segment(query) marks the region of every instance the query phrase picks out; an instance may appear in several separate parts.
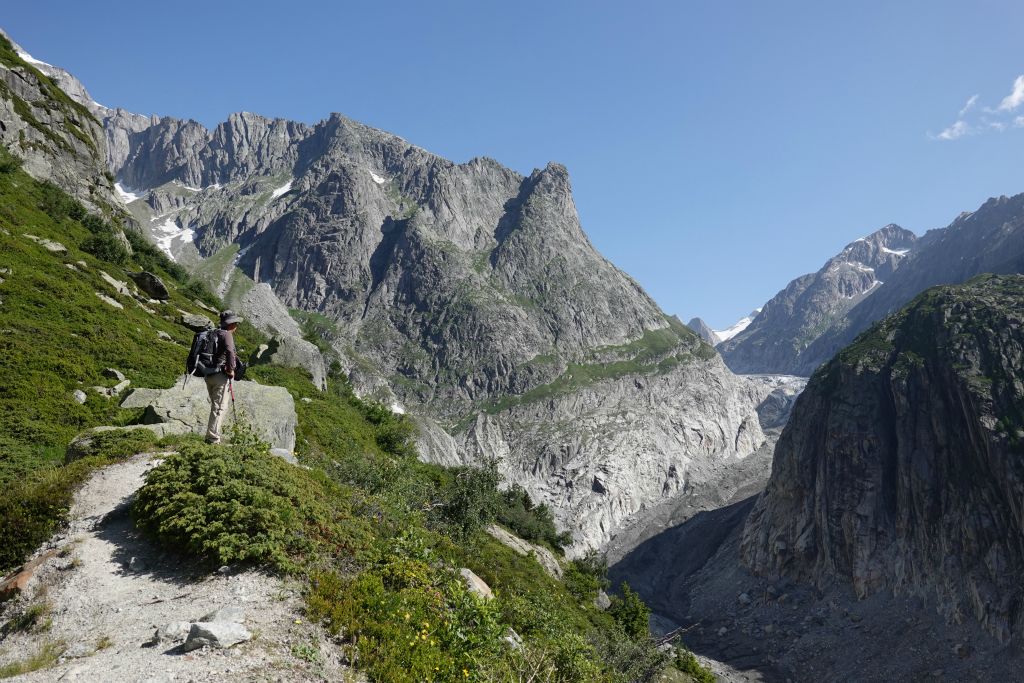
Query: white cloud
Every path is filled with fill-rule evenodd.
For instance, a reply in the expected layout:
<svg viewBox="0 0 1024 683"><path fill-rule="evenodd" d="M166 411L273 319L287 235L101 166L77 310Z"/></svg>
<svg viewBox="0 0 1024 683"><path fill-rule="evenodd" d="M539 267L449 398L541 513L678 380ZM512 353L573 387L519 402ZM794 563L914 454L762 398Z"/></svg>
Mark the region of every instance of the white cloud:
<svg viewBox="0 0 1024 683"><path fill-rule="evenodd" d="M997 111L1011 111L1015 109L1024 102L1024 75L1019 75L1015 81L1011 93L1002 100Z"/></svg>
<svg viewBox="0 0 1024 683"><path fill-rule="evenodd" d="M1020 75L1015 80L1010 94L1003 98L997 108L979 105L979 94L972 95L958 112L955 122L936 135L928 134L932 140L951 141L970 135L986 132L1002 132L1012 128L1024 128L1024 116L1013 117L1012 113L1024 104L1024 75Z"/></svg>
<svg viewBox="0 0 1024 683"><path fill-rule="evenodd" d="M963 108L958 112L958 118L961 119L972 109L973 109L980 95L976 94L969 98Z"/></svg>
<svg viewBox="0 0 1024 683"><path fill-rule="evenodd" d="M935 138L941 140L955 140L971 132L970 128L966 122L962 120L957 120L956 122L939 133Z"/></svg>

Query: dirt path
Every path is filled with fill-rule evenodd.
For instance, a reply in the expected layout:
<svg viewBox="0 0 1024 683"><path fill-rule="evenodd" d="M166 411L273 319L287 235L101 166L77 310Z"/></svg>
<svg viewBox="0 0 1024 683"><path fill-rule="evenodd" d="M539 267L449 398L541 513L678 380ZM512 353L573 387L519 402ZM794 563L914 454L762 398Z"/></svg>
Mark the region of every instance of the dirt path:
<svg viewBox="0 0 1024 683"><path fill-rule="evenodd" d="M214 574L160 551L138 535L127 512L132 495L142 485L144 474L159 461L148 455L141 455L99 471L75 497L69 528L39 551L57 550L34 575L26 595L1 607L0 623L5 623L35 605L46 605L38 622L50 626L0 635L0 666L32 656L50 642L66 649L55 666L14 678L18 681L101 681L148 682L177 681L354 681L358 678L339 662L339 647L329 642L320 628L305 623L297 584L254 572ZM243 608L251 640L225 650L202 649L183 654L173 641L147 647L158 627L172 622L197 621L214 610L231 606Z"/></svg>

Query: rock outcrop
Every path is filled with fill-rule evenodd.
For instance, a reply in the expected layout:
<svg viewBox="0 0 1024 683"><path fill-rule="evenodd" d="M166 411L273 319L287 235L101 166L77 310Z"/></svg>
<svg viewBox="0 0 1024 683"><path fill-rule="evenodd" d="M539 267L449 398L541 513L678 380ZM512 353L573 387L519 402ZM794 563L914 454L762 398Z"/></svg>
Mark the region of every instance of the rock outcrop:
<svg viewBox="0 0 1024 683"><path fill-rule="evenodd" d="M819 335L867 297L872 296L891 276L914 249L917 239L913 233L895 225L887 226L846 246L840 253L828 260L819 271L795 279L763 306L750 323L717 347L732 371L745 373L811 374L805 369L811 364L803 359L804 351Z"/></svg>
<svg viewBox="0 0 1024 683"><path fill-rule="evenodd" d="M699 317L694 317L686 324L694 332L705 342L713 346L717 345L720 340L715 332L704 320Z"/></svg>
<svg viewBox="0 0 1024 683"><path fill-rule="evenodd" d="M963 285L930 289L897 314L878 324L816 373L800 398L777 446L771 480L747 521L742 544L742 559L754 572L825 584L850 581L861 597L889 590L935 602L949 619L974 618L999 639L1007 640L1024 626L1024 602L1020 578L1024 568L1024 523L1020 503L1024 477L1024 276L982 276Z"/></svg>
<svg viewBox="0 0 1024 683"><path fill-rule="evenodd" d="M107 168L105 133L102 122L90 108L73 98L62 87L84 98L88 96L81 84L61 69L32 58L0 31L0 142L11 153L21 159L24 170L37 179L50 181L75 197L90 210L103 214L121 212Z"/></svg>
<svg viewBox="0 0 1024 683"><path fill-rule="evenodd" d="M273 447L284 449L290 452L294 450L297 415L291 394L283 387L261 385L252 381L235 382L235 408L240 419L245 419L258 435ZM180 426L194 433L205 433L210 409L210 404L205 381L190 377L186 383L182 376L171 389L135 389L121 404L121 408L145 408L143 422L147 424L165 423ZM234 412L230 410L224 424L229 426L234 418Z"/></svg>

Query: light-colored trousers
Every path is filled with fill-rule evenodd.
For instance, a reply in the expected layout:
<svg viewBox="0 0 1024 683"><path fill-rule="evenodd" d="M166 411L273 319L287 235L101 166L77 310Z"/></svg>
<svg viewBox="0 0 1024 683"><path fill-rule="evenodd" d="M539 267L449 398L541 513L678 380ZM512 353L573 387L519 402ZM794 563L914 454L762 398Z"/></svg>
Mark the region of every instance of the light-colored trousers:
<svg viewBox="0 0 1024 683"><path fill-rule="evenodd" d="M229 398L228 394L229 386L229 377L223 371L212 375L205 377L207 387L211 403L211 407L206 435L206 440L211 443L218 443L222 440L220 432L223 419L228 409Z"/></svg>

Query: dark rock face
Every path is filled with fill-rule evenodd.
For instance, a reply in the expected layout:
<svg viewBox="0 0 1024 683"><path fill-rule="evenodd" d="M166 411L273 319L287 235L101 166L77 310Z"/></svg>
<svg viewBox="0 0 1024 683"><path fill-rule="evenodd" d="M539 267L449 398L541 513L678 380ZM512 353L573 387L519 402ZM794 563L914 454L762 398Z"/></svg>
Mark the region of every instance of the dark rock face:
<svg viewBox="0 0 1024 683"><path fill-rule="evenodd" d="M893 274L916 248L917 238L913 233L896 225L888 225L866 237L853 241L815 273L801 276L791 282L765 305L747 328L717 346L728 366L736 373L776 373L809 375L804 357L806 348L823 332L859 303L875 293Z"/></svg>
<svg viewBox="0 0 1024 683"><path fill-rule="evenodd" d="M743 562L755 572L826 584L849 580L861 597L888 590L937 601L949 619L974 618L1003 641L1020 632L1024 615L1020 577L1024 571L1024 367L1024 276L982 276L963 285L930 289L897 314L875 326L813 375L776 447L771 480L746 523L741 551Z"/></svg>

